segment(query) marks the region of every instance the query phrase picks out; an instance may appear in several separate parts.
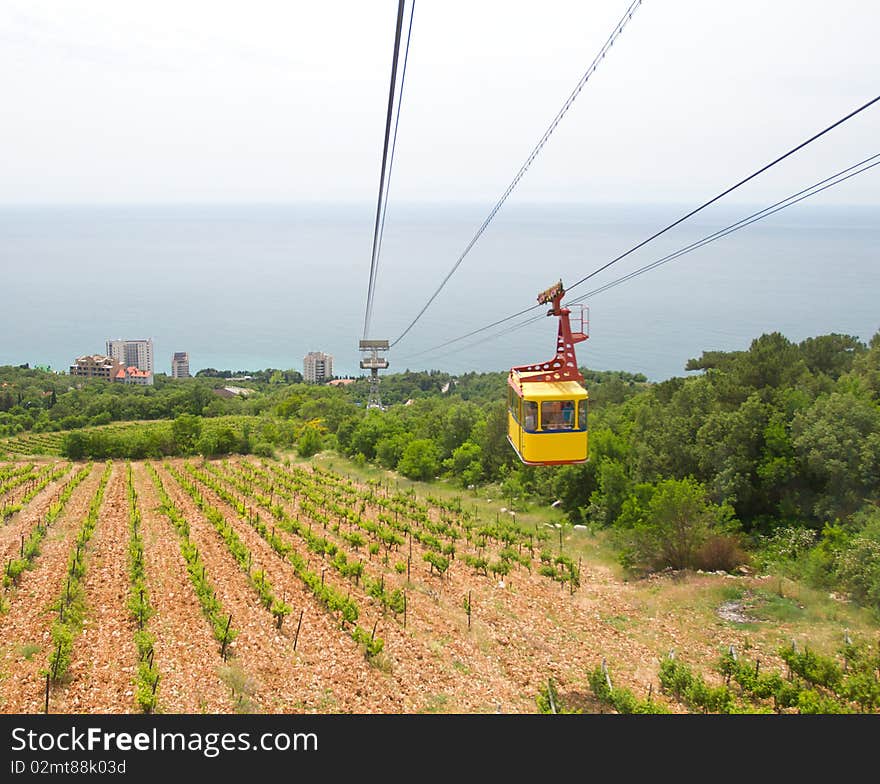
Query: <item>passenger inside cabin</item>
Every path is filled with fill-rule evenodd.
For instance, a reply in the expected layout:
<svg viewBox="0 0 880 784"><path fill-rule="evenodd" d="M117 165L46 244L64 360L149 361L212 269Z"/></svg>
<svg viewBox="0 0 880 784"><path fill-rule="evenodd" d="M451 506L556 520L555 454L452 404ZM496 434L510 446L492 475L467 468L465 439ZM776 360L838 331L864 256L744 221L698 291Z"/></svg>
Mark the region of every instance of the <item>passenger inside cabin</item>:
<svg viewBox="0 0 880 784"><path fill-rule="evenodd" d="M523 409L524 417L523 424L525 429L533 431L537 429L537 404L533 401L523 401Z"/></svg>
<svg viewBox="0 0 880 784"><path fill-rule="evenodd" d="M542 403L541 416L543 430L569 430L573 428L574 405L572 401L567 400L565 401L546 401Z"/></svg>
<svg viewBox="0 0 880 784"><path fill-rule="evenodd" d="M567 400L562 402L562 416L565 429L572 429L574 421L574 405L572 401Z"/></svg>

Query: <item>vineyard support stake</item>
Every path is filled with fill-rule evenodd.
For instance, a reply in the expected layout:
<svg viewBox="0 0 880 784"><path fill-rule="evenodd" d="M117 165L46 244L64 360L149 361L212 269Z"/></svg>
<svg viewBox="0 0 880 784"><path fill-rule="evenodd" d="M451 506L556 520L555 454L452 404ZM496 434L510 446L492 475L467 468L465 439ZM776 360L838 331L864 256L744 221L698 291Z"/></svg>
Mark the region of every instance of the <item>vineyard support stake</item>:
<svg viewBox="0 0 880 784"><path fill-rule="evenodd" d="M294 640L293 650L296 651L298 640L299 635L304 613L304 607L301 611L298 622Z"/></svg>
<svg viewBox="0 0 880 784"><path fill-rule="evenodd" d="M228 636L228 632L231 624L232 614L230 614L227 621L222 640L221 647L221 656L225 662L226 659L226 649Z"/></svg>

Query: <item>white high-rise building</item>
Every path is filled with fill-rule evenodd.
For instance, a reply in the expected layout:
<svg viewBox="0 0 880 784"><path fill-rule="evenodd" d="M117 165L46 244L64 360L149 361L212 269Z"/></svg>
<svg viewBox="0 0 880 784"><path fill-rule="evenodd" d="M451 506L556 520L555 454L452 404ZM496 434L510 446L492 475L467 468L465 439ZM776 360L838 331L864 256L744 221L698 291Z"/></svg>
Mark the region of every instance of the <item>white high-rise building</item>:
<svg viewBox="0 0 880 784"><path fill-rule="evenodd" d="M147 339L127 340L119 339L107 340L106 344L107 350L107 355L115 359L125 368L134 367L150 374L150 384L152 384L154 371L154 354L152 337Z"/></svg>
<svg viewBox="0 0 880 784"><path fill-rule="evenodd" d="M332 355L321 352L309 352L304 358L304 378L307 383L323 383L329 380L333 375L333 359Z"/></svg>
<svg viewBox="0 0 880 784"><path fill-rule="evenodd" d="M171 378L190 378L189 361L189 357L188 352L174 352L172 357L171 366Z"/></svg>

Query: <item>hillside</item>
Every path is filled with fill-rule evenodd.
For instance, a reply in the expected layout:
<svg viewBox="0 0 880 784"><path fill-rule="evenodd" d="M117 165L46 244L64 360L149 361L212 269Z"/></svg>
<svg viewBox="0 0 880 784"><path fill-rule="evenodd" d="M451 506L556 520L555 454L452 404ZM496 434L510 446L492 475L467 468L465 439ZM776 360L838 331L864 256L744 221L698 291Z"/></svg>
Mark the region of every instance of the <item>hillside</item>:
<svg viewBox="0 0 880 784"><path fill-rule="evenodd" d="M833 656L847 632L853 640L872 640L877 628L865 611L787 580L755 574L665 573L643 580L624 580L600 536L559 524L559 512L549 509L511 514L503 500L438 485L411 484L397 475L360 468L328 453L306 463L247 458L134 462L87 463L35 462L32 477L4 491L3 505L21 504L0 529L0 556L7 567L0 632L0 703L7 714L43 711L46 671L54 673L49 695L51 712L174 712L447 713L534 713L551 678L559 708L595 713L613 710L595 697L589 677L604 660L616 690L653 698L657 710L685 712L688 706L661 688L657 667L669 651L712 683L722 682L715 665L729 645L767 672L787 673L778 649L793 642ZM26 476L20 463L0 466L4 475Z"/></svg>
<svg viewBox="0 0 880 784"><path fill-rule="evenodd" d="M217 396L225 376L157 381L151 389L69 379L29 368L0 368L0 538L5 549L5 684L25 678L26 692L7 696L14 711L39 699L38 676L48 665L60 700L84 641L91 644L97 608L112 606L119 638L137 649L128 689L102 687L96 691L117 703L171 711L190 687L182 676L171 690L156 658L166 634L215 646L226 709L402 712L579 710L728 712L766 710L824 713L880 707L876 640L880 594L880 332L866 345L853 336L830 334L794 342L774 332L757 337L744 351L707 351L687 364L690 375L653 384L637 374L582 369L589 395L589 462L573 465L524 467L508 444L504 373L404 372L383 377L384 412L365 407L366 378L338 388L299 383L291 371L254 371L246 397ZM311 646L344 657L328 667L317 653L304 661L299 700L273 680ZM165 574L180 576L170 593L188 598L161 609ZM111 603L91 595L92 581L115 586ZM107 525L126 546L101 554ZM65 570L74 586L58 599ZM117 571L93 578L88 564Z"/></svg>

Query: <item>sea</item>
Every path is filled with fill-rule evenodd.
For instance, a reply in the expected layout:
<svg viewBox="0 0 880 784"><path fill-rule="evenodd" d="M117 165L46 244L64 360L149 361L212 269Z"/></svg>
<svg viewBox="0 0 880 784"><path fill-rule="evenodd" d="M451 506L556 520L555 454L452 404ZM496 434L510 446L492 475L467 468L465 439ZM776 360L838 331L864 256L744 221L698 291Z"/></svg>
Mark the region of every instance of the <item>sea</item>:
<svg viewBox="0 0 880 784"><path fill-rule="evenodd" d="M710 208L629 252L694 207L681 204L506 204L466 254L467 247L487 216L486 204L389 204L377 258L372 308L367 312L376 205L306 203L279 205L0 206L0 365L28 363L65 371L79 355L104 352L108 338L153 338L157 372L169 373L173 352L189 352L192 372L208 368L242 371L272 368L301 370L308 351L331 353L336 376L360 376L358 342L362 337L390 340L389 371L438 370L453 373L496 371L553 357L557 325L536 302L537 293L562 280L568 301L584 298L587 341L577 346L579 364L592 369L641 373L654 382L685 374L687 360L709 350L744 350L760 334L777 331L793 341L829 333L851 334L866 342L880 329L880 206L797 205L664 262L665 258L752 214L760 205L723 205Z"/></svg>

